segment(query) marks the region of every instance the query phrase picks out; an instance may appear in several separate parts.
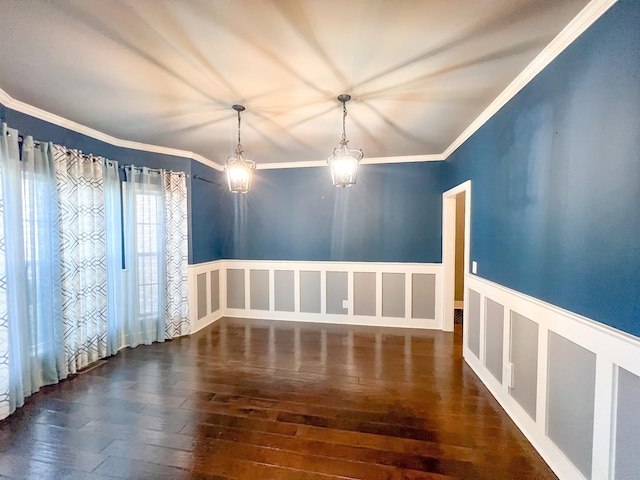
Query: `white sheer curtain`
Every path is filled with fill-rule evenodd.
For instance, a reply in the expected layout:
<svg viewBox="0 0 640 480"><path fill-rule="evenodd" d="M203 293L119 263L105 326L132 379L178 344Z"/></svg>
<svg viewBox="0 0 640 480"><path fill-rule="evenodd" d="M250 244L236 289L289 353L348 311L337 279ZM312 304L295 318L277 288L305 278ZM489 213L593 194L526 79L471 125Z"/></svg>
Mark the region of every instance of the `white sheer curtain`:
<svg viewBox="0 0 640 480"><path fill-rule="evenodd" d="M163 242L164 220L163 197L163 179L159 171L127 166L125 170L125 180L123 184L124 255L125 267L123 287L126 294L124 300L124 332L125 344L132 347L142 344L165 341L164 297L165 289Z"/></svg>
<svg viewBox="0 0 640 480"><path fill-rule="evenodd" d="M104 210L106 227L105 238L106 243L107 287L107 355L112 355L118 352L122 345L124 307L123 303L124 295L122 277L123 256L122 241L122 204L120 180L118 162L107 160L104 165L104 197L105 201Z"/></svg>
<svg viewBox="0 0 640 480"><path fill-rule="evenodd" d="M4 255L8 342L9 396L9 413L23 405L25 398L44 385L56 382L67 375L63 353L62 310L60 290L61 271L55 174L50 144L35 145L31 137L25 138L23 146L23 163L19 157L18 132L3 125L0 165L2 180L2 194L4 229Z"/></svg>
<svg viewBox="0 0 640 480"><path fill-rule="evenodd" d="M43 385L54 383L67 376L68 371L66 367L62 350L63 340L61 283L63 278L61 260L60 225L58 211L58 196L54 163L51 143L35 143L32 137L26 136L22 148L22 193L24 245L27 274L27 296L29 312L28 336L29 358L31 362L31 387L25 389L26 397ZM23 352L24 358L27 359L27 353Z"/></svg>
<svg viewBox="0 0 640 480"><path fill-rule="evenodd" d="M7 254L5 228L5 199L4 184L7 177L7 166L9 151L9 146L14 139L10 137L11 133L7 128L6 124L2 124L0 134L0 420L11 412L10 407L10 381L9 358L9 328L8 323L9 301L7 289ZM17 137L15 140L15 149L17 150Z"/></svg>

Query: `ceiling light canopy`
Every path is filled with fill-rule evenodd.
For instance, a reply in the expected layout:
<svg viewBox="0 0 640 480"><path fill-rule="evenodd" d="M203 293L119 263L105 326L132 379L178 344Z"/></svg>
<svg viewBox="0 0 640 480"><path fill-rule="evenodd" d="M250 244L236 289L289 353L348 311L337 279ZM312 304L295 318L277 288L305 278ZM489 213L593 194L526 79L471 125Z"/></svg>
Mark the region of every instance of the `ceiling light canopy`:
<svg viewBox="0 0 640 480"><path fill-rule="evenodd" d="M231 107L237 112L238 124L238 144L235 152L237 157L229 157L226 162L225 168L229 189L232 193L247 193L250 188L252 173L256 166L255 162L242 157L243 151L241 143L241 117L240 112L246 110L244 106L236 104Z"/></svg>
<svg viewBox="0 0 640 480"><path fill-rule="evenodd" d="M359 163L363 156L362 150L354 150L348 148L348 141L346 137L345 125L347 113L346 104L352 97L347 94L340 94L337 98L343 105L342 137L340 143L340 147L334 149L333 154L329 157L328 162L331 172L333 185L337 187L350 187L356 183L357 173Z"/></svg>

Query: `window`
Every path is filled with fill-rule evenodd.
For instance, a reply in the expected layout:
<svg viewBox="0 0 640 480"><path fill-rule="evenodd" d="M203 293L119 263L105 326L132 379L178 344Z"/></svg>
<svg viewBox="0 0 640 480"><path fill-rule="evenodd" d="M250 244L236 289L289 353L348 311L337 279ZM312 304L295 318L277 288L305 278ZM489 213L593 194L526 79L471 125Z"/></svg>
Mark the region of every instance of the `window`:
<svg viewBox="0 0 640 480"><path fill-rule="evenodd" d="M162 256L161 240L162 236L162 220L161 215L162 209L160 192L148 193L135 193L135 215L136 219L135 254L135 259L138 275L138 315L141 319L156 316L160 308L160 276Z"/></svg>

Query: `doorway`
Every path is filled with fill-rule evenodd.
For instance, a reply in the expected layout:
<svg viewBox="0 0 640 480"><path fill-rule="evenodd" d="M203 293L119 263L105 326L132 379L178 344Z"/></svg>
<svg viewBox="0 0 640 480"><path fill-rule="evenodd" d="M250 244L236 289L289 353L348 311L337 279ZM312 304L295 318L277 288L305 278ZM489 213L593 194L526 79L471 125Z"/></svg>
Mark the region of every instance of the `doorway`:
<svg viewBox="0 0 640 480"><path fill-rule="evenodd" d="M467 181L443 193L443 222L442 245L443 275L443 331L454 331L455 309L458 308L464 311L464 277L469 272L471 189L471 181Z"/></svg>

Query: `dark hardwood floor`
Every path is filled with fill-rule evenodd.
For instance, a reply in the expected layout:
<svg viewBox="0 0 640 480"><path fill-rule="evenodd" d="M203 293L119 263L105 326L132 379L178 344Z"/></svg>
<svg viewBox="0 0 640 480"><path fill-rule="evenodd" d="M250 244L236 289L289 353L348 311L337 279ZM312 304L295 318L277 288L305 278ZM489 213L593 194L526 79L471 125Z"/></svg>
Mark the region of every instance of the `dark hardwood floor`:
<svg viewBox="0 0 640 480"><path fill-rule="evenodd" d="M360 479L554 479L554 475L461 358L461 325L456 325L457 333L225 319L191 337L125 350L98 367L33 395L22 409L0 423L0 478L75 479L133 478L138 479L295 479L299 480Z"/></svg>

